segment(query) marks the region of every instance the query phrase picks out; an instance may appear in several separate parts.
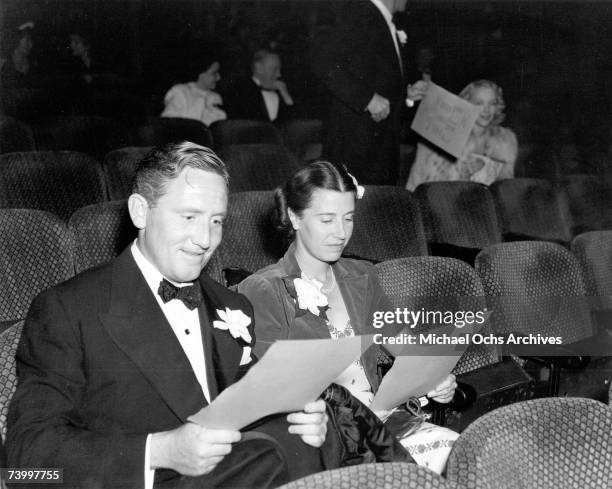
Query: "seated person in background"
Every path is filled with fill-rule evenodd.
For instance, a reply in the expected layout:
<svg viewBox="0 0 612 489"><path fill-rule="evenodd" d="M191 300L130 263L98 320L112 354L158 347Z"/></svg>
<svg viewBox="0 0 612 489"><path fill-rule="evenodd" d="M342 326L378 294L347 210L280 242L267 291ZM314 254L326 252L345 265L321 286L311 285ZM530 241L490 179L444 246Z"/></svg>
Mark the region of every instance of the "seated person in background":
<svg viewBox="0 0 612 489"><path fill-rule="evenodd" d="M469 83L462 91L459 96L482 108L466 145L459 158L455 159L429 144L419 141L415 159L406 186L408 190L414 191L419 184L432 181L444 181L467 180L488 185L497 180L513 178L518 149L517 139L513 131L500 125L504 118L504 110L505 106L502 89L493 82L486 80L480 80Z"/></svg>
<svg viewBox="0 0 612 489"><path fill-rule="evenodd" d="M10 52L8 57L1 67L0 75L0 83L3 88L10 87L28 87L38 84L37 76L39 75L36 62L32 55L34 47L34 22L29 21L17 27L14 40L14 47Z"/></svg>
<svg viewBox="0 0 612 489"><path fill-rule="evenodd" d="M87 39L81 34L73 31L69 36L70 40L71 61L67 67L68 72L76 78L80 82L89 84L93 81L92 72L92 67L91 46Z"/></svg>
<svg viewBox="0 0 612 489"><path fill-rule="evenodd" d="M240 119L259 120L269 122L275 122L288 118L287 114L294 102L285 83L281 79L281 61L278 54L268 49L260 49L253 55L251 67L252 73L251 78L239 82L229 87L226 94L224 94L225 108L230 119Z"/></svg>
<svg viewBox="0 0 612 489"><path fill-rule="evenodd" d="M326 403L320 400L306 404L303 412L270 416L246 433L208 428L186 421L226 388L239 380L255 361L250 352L255 341L251 304L242 296L223 287L202 272L221 239L223 221L227 213L228 177L226 167L211 150L185 141L155 148L139 163L128 205L129 214L138 231L138 239L109 264L86 272L37 296L30 308L17 354L19 384L9 408L6 444L8 467L63 467L64 488L161 488L274 487L296 478L334 466L323 456L339 449L327 431ZM225 318L226 328L218 327L218 315L228 308L249 322L239 336L230 335L231 318Z"/></svg>
<svg viewBox="0 0 612 489"><path fill-rule="evenodd" d="M201 55L188 58L189 68L188 76L196 81L174 85L166 94L164 99L165 107L161 115L163 117L170 117L192 119L198 120L208 126L214 122L226 119L226 113L221 108L223 101L220 95L214 91L217 83L220 79L220 63L211 55Z"/></svg>
<svg viewBox="0 0 612 489"><path fill-rule="evenodd" d="M374 266L366 261L341 258L341 254L351 238L358 186L345 168L325 161L319 161L310 164L297 171L281 189L277 189L275 194L280 228L293 240L289 249L279 262L263 269L238 284L238 291L246 295L254 306L256 322L255 330L258 340L254 350L257 355L262 355L273 342L280 339L336 338L375 333L372 323L372 312L390 310L389 304L379 284ZM451 447L458 434L450 430L427 424L413 434L401 440L416 462L439 472L443 470ZM344 371L335 382L345 387L364 404L369 405L379 385L377 363L380 347L374 343L358 360ZM457 384L452 374L435 389L428 393L428 397L445 404L451 401ZM438 442L434 449L432 441Z"/></svg>

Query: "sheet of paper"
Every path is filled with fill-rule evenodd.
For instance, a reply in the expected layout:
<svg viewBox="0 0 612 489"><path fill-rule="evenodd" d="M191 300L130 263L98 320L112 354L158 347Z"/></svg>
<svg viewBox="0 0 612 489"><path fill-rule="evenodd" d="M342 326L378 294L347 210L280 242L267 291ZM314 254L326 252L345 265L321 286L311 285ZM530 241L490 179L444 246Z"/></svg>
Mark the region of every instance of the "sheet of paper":
<svg viewBox="0 0 612 489"><path fill-rule="evenodd" d="M356 360L372 344L372 335L339 339L295 340L283 340L275 342L266 353L247 373L243 379L224 390L212 403L187 419L203 426L218 429L240 429L263 417L276 413L301 411L307 403L316 400L326 387L352 362Z"/></svg>
<svg viewBox="0 0 612 489"><path fill-rule="evenodd" d="M427 93L420 103L411 126L413 130L429 141L455 157L459 157L467 141L476 120L481 111L481 107L476 106L435 84L430 82Z"/></svg>
<svg viewBox="0 0 612 489"><path fill-rule="evenodd" d="M421 397L438 385L448 376L468 346L471 328L462 330L451 327L447 327L411 335L418 339L414 344L405 344L400 355L396 356L393 366L384 377L370 406L371 410L375 411L392 409L414 397ZM465 344L429 344L425 338L431 334L442 337L464 338Z"/></svg>

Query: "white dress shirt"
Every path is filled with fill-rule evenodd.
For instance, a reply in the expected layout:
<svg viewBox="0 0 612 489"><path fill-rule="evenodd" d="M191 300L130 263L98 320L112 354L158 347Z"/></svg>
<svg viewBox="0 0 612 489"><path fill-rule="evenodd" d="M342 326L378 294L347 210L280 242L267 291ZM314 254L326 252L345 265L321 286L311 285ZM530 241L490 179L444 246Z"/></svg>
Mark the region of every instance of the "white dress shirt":
<svg viewBox="0 0 612 489"><path fill-rule="evenodd" d="M207 401L210 402L210 395L207 380L203 345L199 319L198 309L189 310L181 300L174 300L164 303L158 293L159 286L164 277L142 253L138 248L136 239L130 248L136 263L175 334L190 363ZM150 445L151 433L147 438L145 450L145 489L152 489L154 481L155 470L150 469ZM191 285L190 283L178 284L173 282L177 287Z"/></svg>
<svg viewBox="0 0 612 489"><path fill-rule="evenodd" d="M275 121L278 116L279 109L280 103L280 98L279 94L275 91L271 90L266 90L262 89L261 91L268 114L270 121ZM261 88L261 84L257 78L253 77L251 78L257 86Z"/></svg>
<svg viewBox="0 0 612 489"><path fill-rule="evenodd" d="M384 18L388 26L391 36L393 40L397 55L400 62L400 66L402 65L401 56L398 41L396 28L393 22L393 18L392 14L383 3L379 0L370 0L380 11Z"/></svg>

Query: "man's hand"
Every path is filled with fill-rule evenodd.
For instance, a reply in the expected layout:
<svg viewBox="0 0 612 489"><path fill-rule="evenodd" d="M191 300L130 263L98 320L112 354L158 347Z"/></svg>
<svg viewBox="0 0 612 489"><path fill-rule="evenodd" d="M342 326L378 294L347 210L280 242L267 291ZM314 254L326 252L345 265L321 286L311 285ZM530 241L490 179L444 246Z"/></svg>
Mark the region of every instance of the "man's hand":
<svg viewBox="0 0 612 489"><path fill-rule="evenodd" d="M452 374L448 374L450 375L433 390L427 393L427 397L437 402L442 403L446 403L450 402L453 398L456 387L457 389L456 377Z"/></svg>
<svg viewBox="0 0 612 489"><path fill-rule="evenodd" d="M407 88L407 98L412 101L417 101L422 99L425 95L429 87L429 82L423 80L419 80L413 84L409 84Z"/></svg>
<svg viewBox="0 0 612 489"><path fill-rule="evenodd" d="M274 89L278 91L286 105L293 105L294 103L293 99L288 90L287 86L285 82L279 79L274 82Z"/></svg>
<svg viewBox="0 0 612 489"><path fill-rule="evenodd" d="M385 119L389 115L390 111L390 105L389 100L379 94L375 93L366 108L375 122L379 122Z"/></svg>
<svg viewBox="0 0 612 489"><path fill-rule="evenodd" d="M316 448L320 447L324 442L326 437L328 417L325 412L326 406L324 400L320 400L306 404L302 412L292 413L287 416L287 421L292 425L288 427L290 433L299 435L306 444Z"/></svg>
<svg viewBox="0 0 612 489"><path fill-rule="evenodd" d="M240 442L241 436L239 431L223 430L212 430L193 423L186 423L180 427L170 431L155 433L151 436L150 447L150 469L166 468L174 470L182 475L197 476L210 473L232 449L232 443Z"/></svg>

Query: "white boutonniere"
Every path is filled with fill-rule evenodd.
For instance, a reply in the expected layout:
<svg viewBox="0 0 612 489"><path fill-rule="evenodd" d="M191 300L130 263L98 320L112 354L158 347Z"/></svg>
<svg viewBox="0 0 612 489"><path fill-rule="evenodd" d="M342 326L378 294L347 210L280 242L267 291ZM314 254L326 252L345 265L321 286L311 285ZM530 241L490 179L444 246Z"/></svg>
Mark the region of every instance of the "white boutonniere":
<svg viewBox="0 0 612 489"><path fill-rule="evenodd" d="M228 330L232 337L237 338L242 338L246 343L251 343L252 339L247 327L251 324L251 318L245 314L240 310L232 310L226 307L225 310L216 310L218 316L221 319L213 321L213 327L223 330Z"/></svg>
<svg viewBox="0 0 612 489"><path fill-rule="evenodd" d="M407 35L405 31L402 30L398 30L396 31L398 39L401 45L404 46L407 42Z"/></svg>
<svg viewBox="0 0 612 489"><path fill-rule="evenodd" d="M297 297L297 301L299 309L306 309L318 317L321 312L321 308L328 306L328 301L326 296L321 291L321 289L323 284L313 279L306 280L302 272L302 278L294 278L294 285Z"/></svg>

